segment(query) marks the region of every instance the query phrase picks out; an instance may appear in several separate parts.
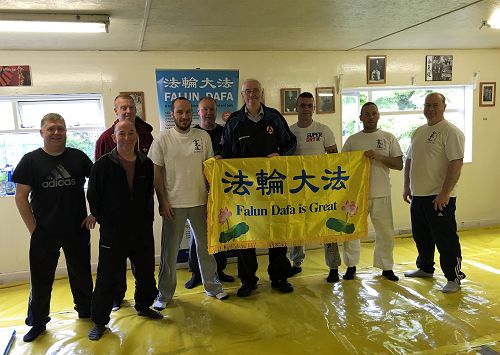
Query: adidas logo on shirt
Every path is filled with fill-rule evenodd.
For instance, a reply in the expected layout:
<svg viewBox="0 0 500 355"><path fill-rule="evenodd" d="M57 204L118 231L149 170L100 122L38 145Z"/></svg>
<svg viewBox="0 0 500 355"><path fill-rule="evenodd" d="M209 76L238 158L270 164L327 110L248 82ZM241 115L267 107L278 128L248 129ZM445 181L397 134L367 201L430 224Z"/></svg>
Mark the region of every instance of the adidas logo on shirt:
<svg viewBox="0 0 500 355"><path fill-rule="evenodd" d="M72 178L65 168L59 163L51 172L50 174L42 184L42 188L51 188L67 186L76 186L76 180Z"/></svg>

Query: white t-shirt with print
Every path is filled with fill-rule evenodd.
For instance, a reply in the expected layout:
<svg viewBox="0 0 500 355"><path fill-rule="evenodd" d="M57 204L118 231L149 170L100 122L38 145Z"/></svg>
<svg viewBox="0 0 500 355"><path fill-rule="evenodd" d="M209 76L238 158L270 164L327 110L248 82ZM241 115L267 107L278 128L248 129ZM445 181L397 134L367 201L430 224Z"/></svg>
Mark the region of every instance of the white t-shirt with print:
<svg viewBox="0 0 500 355"><path fill-rule="evenodd" d="M450 161L459 159L463 159L465 138L463 132L447 120L444 120L432 126L426 125L422 126L416 129L412 136L410 148L408 150L408 158L411 159L410 176L410 187L412 195L417 196L429 196L439 194L442 188ZM455 187L449 196L456 197Z"/></svg>
<svg viewBox="0 0 500 355"><path fill-rule="evenodd" d="M324 148L336 145L334 134L329 127L319 122L313 121L308 127L304 128L298 127L297 123L290 126L290 130L297 137L297 146L294 155L317 155L326 153Z"/></svg>
<svg viewBox="0 0 500 355"><path fill-rule="evenodd" d="M203 162L214 155L210 135L203 130L197 129L192 129L187 133L179 133L175 128L171 128L159 134L161 135L154 140L149 151L148 156L156 165L165 167L166 173L165 184L167 192L167 199L173 208L186 208L204 205L207 203L207 189L203 172Z"/></svg>
<svg viewBox="0 0 500 355"><path fill-rule="evenodd" d="M384 156L393 157L399 157L403 155L401 148L395 136L387 131L379 130L371 133L359 132L349 137L346 141L341 152L361 151L372 150ZM391 195L390 170L385 164L377 160L371 160L370 175L370 181L369 198L387 197Z"/></svg>

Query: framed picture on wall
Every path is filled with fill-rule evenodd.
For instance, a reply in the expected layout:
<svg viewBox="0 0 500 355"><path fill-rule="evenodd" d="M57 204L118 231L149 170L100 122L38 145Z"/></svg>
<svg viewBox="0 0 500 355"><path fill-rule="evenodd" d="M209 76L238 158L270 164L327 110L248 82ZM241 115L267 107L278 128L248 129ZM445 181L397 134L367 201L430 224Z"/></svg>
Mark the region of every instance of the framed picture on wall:
<svg viewBox="0 0 500 355"><path fill-rule="evenodd" d="M282 88L281 91L281 113L285 115L288 114L295 114L296 112L296 101L298 97L298 96L301 92L301 88Z"/></svg>
<svg viewBox="0 0 500 355"><path fill-rule="evenodd" d="M334 95L335 91L335 87L320 87L316 89L316 113L320 114L329 113L335 113L335 97Z"/></svg>
<svg viewBox="0 0 500 355"><path fill-rule="evenodd" d="M129 95L134 99L136 106L137 111L136 115L143 120L146 121L145 104L144 96L144 92L134 91L136 92L120 92L120 95Z"/></svg>
<svg viewBox="0 0 500 355"><path fill-rule="evenodd" d="M376 55L378 56L367 56L367 84L386 84L386 56Z"/></svg>
<svg viewBox="0 0 500 355"><path fill-rule="evenodd" d="M480 106L492 107L495 106L496 94L496 82L481 82L480 84L479 105Z"/></svg>
<svg viewBox="0 0 500 355"><path fill-rule="evenodd" d="M453 55L430 55L426 57L425 81L451 81L452 79Z"/></svg>

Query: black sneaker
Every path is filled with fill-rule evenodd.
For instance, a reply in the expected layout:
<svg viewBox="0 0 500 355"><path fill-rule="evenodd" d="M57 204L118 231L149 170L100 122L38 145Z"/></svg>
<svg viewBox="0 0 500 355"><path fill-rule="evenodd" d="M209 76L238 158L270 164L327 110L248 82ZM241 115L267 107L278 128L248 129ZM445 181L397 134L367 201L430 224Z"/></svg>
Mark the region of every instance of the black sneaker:
<svg viewBox="0 0 500 355"><path fill-rule="evenodd" d="M42 326L33 326L23 337L23 341L26 342L31 342L35 340L39 336L46 330L46 326L44 325Z"/></svg>
<svg viewBox="0 0 500 355"><path fill-rule="evenodd" d="M222 270L218 272L218 279L222 282L233 282L235 281L234 277L226 274Z"/></svg>
<svg viewBox="0 0 500 355"><path fill-rule="evenodd" d="M119 299L121 300L114 300L113 303L112 308L112 312L114 312L118 311L121 307L123 300L124 299Z"/></svg>
<svg viewBox="0 0 500 355"><path fill-rule="evenodd" d="M193 273L191 279L186 282L185 284L185 288L190 289L202 284L202 282L201 278L197 275Z"/></svg>
<svg viewBox="0 0 500 355"><path fill-rule="evenodd" d="M393 271L391 270L383 270L382 275L383 276L389 280L394 281L398 281L399 279L399 277L395 275Z"/></svg>
<svg viewBox="0 0 500 355"><path fill-rule="evenodd" d="M329 275L328 276L326 280L326 281L330 283L334 283L339 281L339 276L338 269L330 269Z"/></svg>
<svg viewBox="0 0 500 355"><path fill-rule="evenodd" d="M347 280L351 280L354 279L354 276L356 272L356 267L354 266L352 267L348 267L345 274L344 273L343 279Z"/></svg>
<svg viewBox="0 0 500 355"><path fill-rule="evenodd" d="M155 319L163 319L163 315L160 313L156 311L149 308L147 308L143 310L137 312L139 316L148 317L146 318Z"/></svg>
<svg viewBox="0 0 500 355"><path fill-rule="evenodd" d="M237 296L240 297L246 297L250 296L250 295L253 290L257 289L257 284L243 284L238 290L237 292Z"/></svg>
<svg viewBox="0 0 500 355"><path fill-rule="evenodd" d="M302 270L303 269L299 266L292 266L291 268L288 276L291 277L298 273L300 273Z"/></svg>
<svg viewBox="0 0 500 355"><path fill-rule="evenodd" d="M95 324L88 334L88 339L91 340L95 341L100 339L103 335L106 329L105 325L101 325Z"/></svg>
<svg viewBox="0 0 500 355"><path fill-rule="evenodd" d="M294 289L292 285L288 282L285 280L280 280L278 281L274 281L271 283L271 287L283 293L290 293L294 291Z"/></svg>

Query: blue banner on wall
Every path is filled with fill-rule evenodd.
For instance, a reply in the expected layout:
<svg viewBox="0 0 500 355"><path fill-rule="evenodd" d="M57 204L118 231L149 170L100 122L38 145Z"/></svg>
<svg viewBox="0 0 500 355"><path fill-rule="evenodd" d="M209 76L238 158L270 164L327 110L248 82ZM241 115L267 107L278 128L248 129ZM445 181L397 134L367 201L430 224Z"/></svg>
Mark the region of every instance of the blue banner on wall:
<svg viewBox="0 0 500 355"><path fill-rule="evenodd" d="M160 119L160 129L164 130L174 125L171 115L171 102L177 98L182 96L190 100L193 106L193 124L199 123L199 116L197 112L197 105L200 98L207 96L214 98L217 103L217 121L220 123L225 122L230 113L237 110L238 94L239 70L204 70L196 69L184 70L156 69L156 78Z"/></svg>

